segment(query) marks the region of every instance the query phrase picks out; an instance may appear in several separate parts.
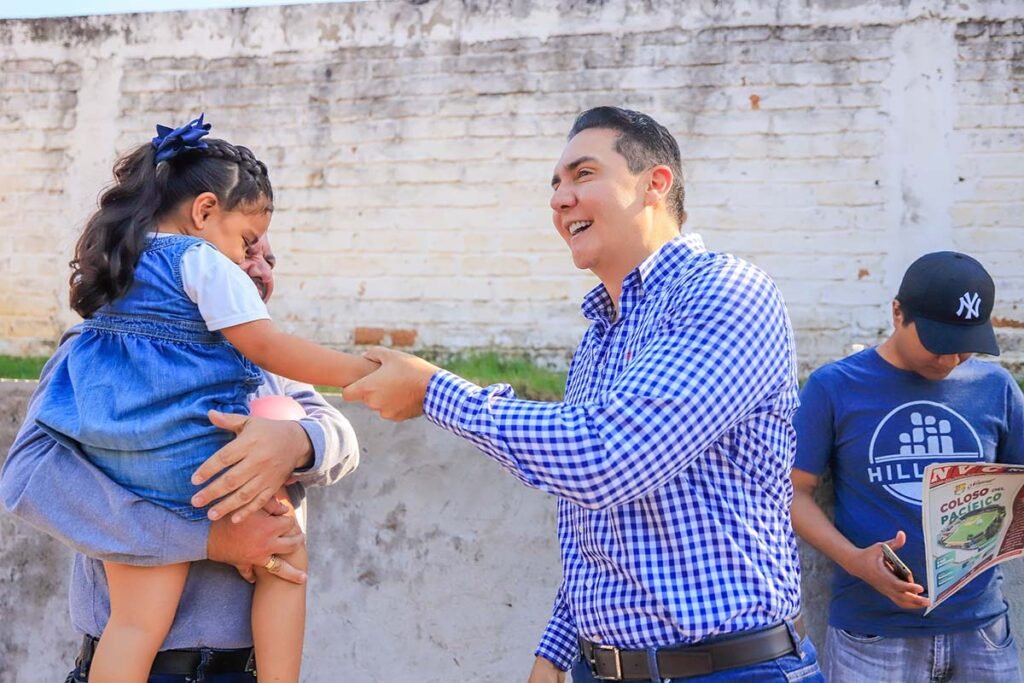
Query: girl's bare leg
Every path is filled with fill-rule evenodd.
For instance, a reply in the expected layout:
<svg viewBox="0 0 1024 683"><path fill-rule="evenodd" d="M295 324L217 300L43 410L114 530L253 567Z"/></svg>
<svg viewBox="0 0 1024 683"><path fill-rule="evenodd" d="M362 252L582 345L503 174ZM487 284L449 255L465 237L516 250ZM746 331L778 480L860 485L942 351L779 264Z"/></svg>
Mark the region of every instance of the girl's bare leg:
<svg viewBox="0 0 1024 683"><path fill-rule="evenodd" d="M305 584L295 584L277 577L262 567L256 569L256 584L253 598L252 621L258 677L261 683L298 683L302 654L305 619ZM306 571L308 567L308 556L304 546L295 552L281 557L298 569Z"/></svg>
<svg viewBox="0 0 1024 683"><path fill-rule="evenodd" d="M155 567L140 567L108 562L103 562L109 586L111 616L100 639L89 673L90 683L146 683L154 659L172 624L188 573L189 563Z"/></svg>

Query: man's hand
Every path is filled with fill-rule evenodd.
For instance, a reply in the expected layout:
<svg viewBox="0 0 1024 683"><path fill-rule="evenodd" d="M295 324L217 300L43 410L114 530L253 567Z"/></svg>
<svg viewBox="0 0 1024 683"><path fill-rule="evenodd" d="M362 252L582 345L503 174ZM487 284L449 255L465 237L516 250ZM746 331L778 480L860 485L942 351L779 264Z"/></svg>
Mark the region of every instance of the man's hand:
<svg viewBox="0 0 1024 683"><path fill-rule="evenodd" d="M527 683L564 683L565 673L556 667L552 662L541 656L537 656L528 679Z"/></svg>
<svg viewBox="0 0 1024 683"><path fill-rule="evenodd" d="M236 433L236 438L214 454L196 470L191 481L197 485L207 481L223 469L228 468L221 476L193 496L192 503L194 507L201 507L218 498L224 498L208 511L208 518L215 521L232 513L231 521L238 523L255 511L263 508L289 479L294 471L308 465L312 457L312 446L304 429L296 421L274 420L210 411L209 420L216 426Z"/></svg>
<svg viewBox="0 0 1024 683"><path fill-rule="evenodd" d="M299 584L306 582L306 574L290 565L282 556L292 552L305 544L305 537L296 519L294 509L288 501L274 498L262 509L250 515L242 522L236 524L222 519L211 524L207 546L207 557L212 561L234 565L245 579L252 583L255 579L252 566L263 566L276 554L282 566L277 577Z"/></svg>
<svg viewBox="0 0 1024 683"><path fill-rule="evenodd" d="M793 527L799 535L838 564L851 575L861 579L904 609L920 609L930 605L930 600L920 596L925 588L915 583L902 581L894 576L884 565L881 544L877 543L865 548L858 548L842 535L814 500L814 492L819 482L819 476L794 467L791 474L794 491L791 513ZM903 531L899 531L894 539L887 542L894 551L903 546L907 538Z"/></svg>
<svg viewBox="0 0 1024 683"><path fill-rule="evenodd" d="M859 578L867 583L898 606L905 609L917 609L926 608L931 604L929 599L919 595L925 591L921 585L913 583L913 576L909 582L901 580L892 574L884 564L881 543L876 543L853 553L844 567L850 574ZM901 530L887 544L895 551L906 543L906 534Z"/></svg>
<svg viewBox="0 0 1024 683"><path fill-rule="evenodd" d="M424 398L430 381L439 368L415 356L381 347L375 347L363 354L366 359L379 363L382 367L343 389L344 400L362 402L388 420L401 421L422 415Z"/></svg>

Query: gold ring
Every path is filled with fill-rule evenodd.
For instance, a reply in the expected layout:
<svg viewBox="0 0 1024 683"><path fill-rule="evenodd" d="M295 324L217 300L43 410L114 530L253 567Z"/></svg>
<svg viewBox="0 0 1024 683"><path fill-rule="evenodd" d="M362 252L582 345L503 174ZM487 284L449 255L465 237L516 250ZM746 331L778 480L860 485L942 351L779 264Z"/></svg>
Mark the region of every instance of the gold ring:
<svg viewBox="0 0 1024 683"><path fill-rule="evenodd" d="M282 565L281 560L275 555L271 555L269 560L265 563L264 568L267 571L272 574L276 574L280 572Z"/></svg>

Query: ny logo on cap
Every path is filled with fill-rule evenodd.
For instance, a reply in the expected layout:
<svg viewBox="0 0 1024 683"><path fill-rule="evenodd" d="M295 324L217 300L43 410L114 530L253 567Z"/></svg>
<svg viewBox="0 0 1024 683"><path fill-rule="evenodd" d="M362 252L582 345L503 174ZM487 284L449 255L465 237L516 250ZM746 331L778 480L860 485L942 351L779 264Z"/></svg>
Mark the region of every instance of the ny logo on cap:
<svg viewBox="0 0 1024 683"><path fill-rule="evenodd" d="M980 296L976 293L965 292L959 299L959 307L956 315L967 320L980 317L980 305L981 301Z"/></svg>

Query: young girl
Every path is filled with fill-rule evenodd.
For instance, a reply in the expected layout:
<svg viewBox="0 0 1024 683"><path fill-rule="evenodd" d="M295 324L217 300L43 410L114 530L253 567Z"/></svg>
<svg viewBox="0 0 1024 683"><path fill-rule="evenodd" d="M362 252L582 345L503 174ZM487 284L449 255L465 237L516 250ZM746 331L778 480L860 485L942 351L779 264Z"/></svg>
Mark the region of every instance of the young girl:
<svg viewBox="0 0 1024 683"><path fill-rule="evenodd" d="M158 126L158 137L118 160L114 168L114 184L101 195L98 210L89 220L77 244L71 279L70 304L86 321L41 401L37 422L60 441L79 448L89 460L121 485L192 520L206 516L188 502L198 489L189 481L193 471L231 437L208 422L207 411L247 413L247 400L263 380L260 368L301 382L346 386L377 367L358 356L333 351L280 331L272 322L255 286L237 265L267 230L273 209L273 194L266 167L246 148L215 139L202 140L211 127L201 117L175 130ZM173 620L188 571L188 564L143 568L105 561L112 610L89 672L92 683L143 683ZM260 681L298 682L305 611L304 587L286 582L261 569L257 573L252 619ZM307 567L304 549L285 558L300 570Z"/></svg>

